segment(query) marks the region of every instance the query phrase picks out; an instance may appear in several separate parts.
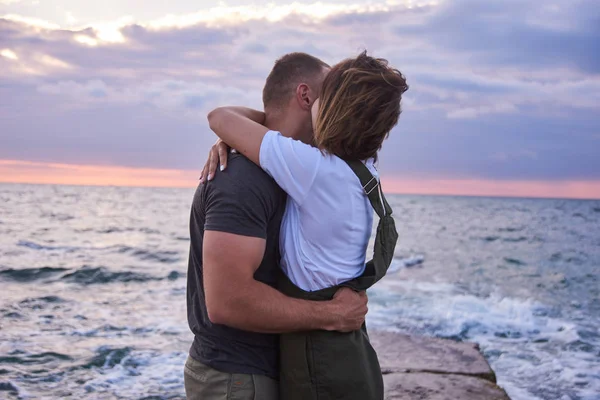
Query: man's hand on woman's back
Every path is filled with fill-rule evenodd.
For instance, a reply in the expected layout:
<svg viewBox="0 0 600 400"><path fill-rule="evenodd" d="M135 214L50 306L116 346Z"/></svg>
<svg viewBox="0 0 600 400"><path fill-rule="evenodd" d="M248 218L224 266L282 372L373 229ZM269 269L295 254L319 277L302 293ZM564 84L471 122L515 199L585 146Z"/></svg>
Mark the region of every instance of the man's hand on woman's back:
<svg viewBox="0 0 600 400"><path fill-rule="evenodd" d="M331 325L326 327L326 330L348 332L360 329L364 322L368 309L367 305L368 299L366 292L357 292L349 288L343 287L337 291L333 298L327 306L327 311L331 313L332 319Z"/></svg>

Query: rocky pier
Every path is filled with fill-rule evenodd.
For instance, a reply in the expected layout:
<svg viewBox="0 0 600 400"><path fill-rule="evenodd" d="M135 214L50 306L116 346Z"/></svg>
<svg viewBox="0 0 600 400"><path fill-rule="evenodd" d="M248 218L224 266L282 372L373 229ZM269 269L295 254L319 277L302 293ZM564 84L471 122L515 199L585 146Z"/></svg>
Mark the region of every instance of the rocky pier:
<svg viewBox="0 0 600 400"><path fill-rule="evenodd" d="M505 391L497 385L495 374L479 350L477 343L459 342L443 339L406 335L389 332L374 331L369 334L371 342L377 351L384 378L385 400L510 400Z"/></svg>

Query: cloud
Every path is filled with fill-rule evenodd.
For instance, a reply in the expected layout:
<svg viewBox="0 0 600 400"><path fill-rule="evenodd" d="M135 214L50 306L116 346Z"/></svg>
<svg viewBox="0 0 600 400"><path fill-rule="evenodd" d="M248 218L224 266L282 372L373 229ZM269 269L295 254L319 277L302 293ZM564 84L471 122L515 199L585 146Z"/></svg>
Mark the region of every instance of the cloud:
<svg viewBox="0 0 600 400"><path fill-rule="evenodd" d="M31 162L16 160L0 160L0 182L22 182L46 184L87 185L118 186L182 187L189 187L197 183L199 173L192 171L165 169L131 168L108 166Z"/></svg>
<svg viewBox="0 0 600 400"><path fill-rule="evenodd" d="M9 49L4 49L0 51L0 56L13 60L18 60L18 57L16 53Z"/></svg>
<svg viewBox="0 0 600 400"><path fill-rule="evenodd" d="M451 175L481 179L600 179L600 157L597 152L600 127L600 55L600 13L593 0L503 1L450 0L441 2L387 2L379 4L299 3L288 5L217 7L199 12L142 21L130 17L73 28L14 14L0 18L0 138L0 158L50 162L101 163L129 166L192 169L200 166L214 137L205 124L205 114L213 107L230 103L260 107L262 85L275 59L288 51L307 51L333 64L366 48L374 55L387 58L407 76L410 88L404 101L404 114L382 151L381 169L416 176Z"/></svg>
<svg viewBox="0 0 600 400"><path fill-rule="evenodd" d="M528 158L534 160L538 158L537 153L533 151L525 149L520 149L512 152L513 153L500 152L496 153L491 156L492 159L503 162L508 162L520 158Z"/></svg>
<svg viewBox="0 0 600 400"><path fill-rule="evenodd" d="M110 85L102 80L92 80L85 82L78 82L70 80L41 85L36 88L39 93L57 96L72 101L76 108L97 104L122 104L137 105L141 104L150 105L165 112L171 112L180 116L184 115L205 118L205 112L213 108L230 103L232 99L236 99L242 104L257 108L261 108L261 102L259 98L249 96L247 92L233 86L226 86L201 82L188 82L180 80L170 80L158 81L138 86L119 87L115 85ZM205 111L198 115L197 110Z"/></svg>
<svg viewBox="0 0 600 400"><path fill-rule="evenodd" d="M425 36L448 51L455 52L484 64L505 64L525 66L538 68L543 65L573 67L589 73L600 73L600 55L598 51L598 39L600 35L600 13L595 0L558 1L546 2L542 5L538 2L513 0L503 1L454 0L445 2L433 10L431 14L421 25L397 26L394 30L399 37Z"/></svg>
<svg viewBox="0 0 600 400"><path fill-rule="evenodd" d="M471 107L460 109L454 110L447 113L447 117L453 119L473 119L486 114L501 113L512 113L518 110L515 105L509 103L499 104L495 104L488 106Z"/></svg>
<svg viewBox="0 0 600 400"><path fill-rule="evenodd" d="M197 170L134 168L96 165L86 165L32 162L16 160L0 160L0 183L24 182L42 184L48 184L120 186L173 187L183 188L196 186L199 174ZM600 199L600 181L509 181L466 179L406 179L396 176L382 176L382 184L387 193L448 195L493 196L512 196L523 197Z"/></svg>
<svg viewBox="0 0 600 400"><path fill-rule="evenodd" d="M444 195L490 196L556 198L600 199L600 181L566 181L558 180L552 181L504 180L462 179L458 178L448 179L439 178L435 179L404 179L397 177L382 178L382 184L386 192L407 194Z"/></svg>
<svg viewBox="0 0 600 400"><path fill-rule="evenodd" d="M3 20L22 24L39 31L43 29L50 30L56 30L60 29L60 25L46 21L42 19L29 17L13 14L7 14L2 17Z"/></svg>

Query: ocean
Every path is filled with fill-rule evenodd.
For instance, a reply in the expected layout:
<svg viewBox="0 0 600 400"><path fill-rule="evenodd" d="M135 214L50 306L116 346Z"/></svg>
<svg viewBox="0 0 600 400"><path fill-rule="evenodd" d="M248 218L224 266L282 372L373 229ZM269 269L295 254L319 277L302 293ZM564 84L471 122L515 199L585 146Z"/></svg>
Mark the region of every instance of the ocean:
<svg viewBox="0 0 600 400"><path fill-rule="evenodd" d="M185 304L187 258L189 245L188 215L194 189L168 189L1 184L0 195L0 399L184 399L182 367L192 338L187 326ZM559 399L600 400L600 201L398 195L389 195L400 236L391 272L369 292L368 327L478 343L497 375L498 382L514 400Z"/></svg>

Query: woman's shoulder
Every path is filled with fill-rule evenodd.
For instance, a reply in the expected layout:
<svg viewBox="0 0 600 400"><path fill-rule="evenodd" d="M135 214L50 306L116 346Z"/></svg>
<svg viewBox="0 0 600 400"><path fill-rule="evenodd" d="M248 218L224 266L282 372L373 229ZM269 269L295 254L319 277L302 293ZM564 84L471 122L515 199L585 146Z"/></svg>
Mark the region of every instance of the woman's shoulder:
<svg viewBox="0 0 600 400"><path fill-rule="evenodd" d="M324 153L325 164L336 170L340 171L349 176L356 175L351 167L350 163L339 157L328 153ZM376 160L373 158L369 158L369 159L361 161L373 175L377 177L379 176L376 165Z"/></svg>

